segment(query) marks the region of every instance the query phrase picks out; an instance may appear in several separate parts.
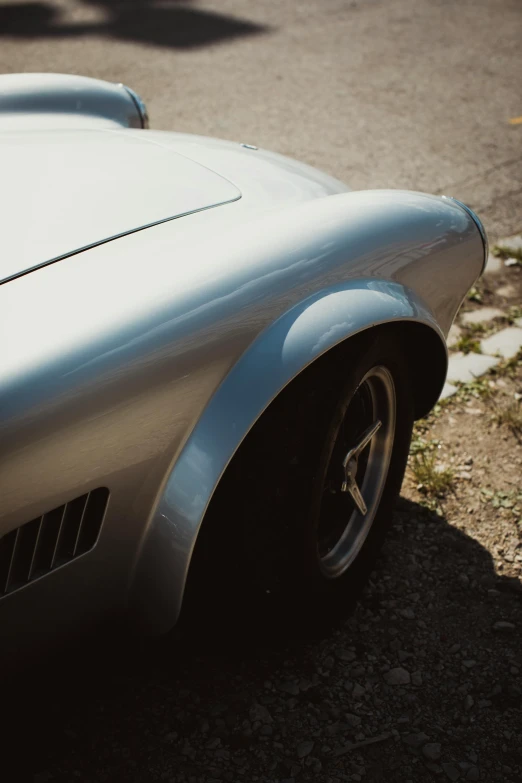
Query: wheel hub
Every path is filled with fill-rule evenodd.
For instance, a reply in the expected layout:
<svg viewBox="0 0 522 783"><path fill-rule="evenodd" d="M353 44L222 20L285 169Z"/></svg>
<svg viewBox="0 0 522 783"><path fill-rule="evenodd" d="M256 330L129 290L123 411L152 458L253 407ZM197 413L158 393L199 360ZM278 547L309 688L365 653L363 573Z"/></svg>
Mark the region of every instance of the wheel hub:
<svg viewBox="0 0 522 783"><path fill-rule="evenodd" d="M359 553L369 533L379 506L387 475L393 449L396 410L395 387L392 375L385 366L375 366L366 373L348 404L331 446L329 465L325 476L317 534L317 551L320 568L326 578L338 578L348 569Z"/></svg>
<svg viewBox="0 0 522 783"><path fill-rule="evenodd" d="M352 498L360 514L364 516L367 512L367 507L356 480L358 468L358 458L361 453L371 441L382 425L381 420L376 420L362 435L357 445L350 449L343 460L344 480L341 487L341 492L348 492Z"/></svg>

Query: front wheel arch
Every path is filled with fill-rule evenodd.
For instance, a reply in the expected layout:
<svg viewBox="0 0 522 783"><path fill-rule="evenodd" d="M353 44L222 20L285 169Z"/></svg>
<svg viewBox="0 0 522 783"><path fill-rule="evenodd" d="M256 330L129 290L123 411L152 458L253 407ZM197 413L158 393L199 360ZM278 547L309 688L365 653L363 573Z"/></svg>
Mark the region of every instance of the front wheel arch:
<svg viewBox="0 0 522 783"><path fill-rule="evenodd" d="M340 342L321 355L308 365L289 382L270 403L255 423L261 423L263 418L274 405L278 404L281 394L294 394L297 400L307 382L307 378L314 370L318 364L337 363L342 362L344 356L358 347L362 350L382 334L392 335L401 346L405 360L408 366L411 384L415 419L422 418L428 414L439 398L445 381L447 369L447 354L445 344L439 335L431 328L421 323L406 321L387 323L368 328ZM240 447L246 443L251 434L251 429L242 440L215 488L214 495L224 478ZM204 516L201 525L205 522Z"/></svg>
<svg viewBox="0 0 522 783"><path fill-rule="evenodd" d="M439 398L445 381L447 370L447 352L445 343L432 329L420 323L406 322L400 324L392 325L391 329L397 329L397 339L401 340L404 351L404 355L410 369L415 415L415 419L422 418L428 414Z"/></svg>
<svg viewBox="0 0 522 783"><path fill-rule="evenodd" d="M328 350L292 380L269 405L239 447L223 475L209 505L199 533L187 582L187 593L181 618L195 631L195 623L212 626L242 617L246 623L245 606L241 603L249 593L245 585L244 591L234 580L237 567L241 571L243 558L234 557L229 563L229 552L234 551L243 535L241 528L251 523L251 516L259 516L260 530L272 526L271 513L259 512L267 503L270 510L277 508L288 475L296 458L290 459L292 454L299 455L298 464L308 459L303 456L310 444L306 441L296 448L294 434L303 430L307 431L316 418L305 414L311 398L315 412L329 411L336 389L344 386L343 377L352 377L360 358L369 362L388 344L390 358L394 355L398 380L402 378L404 393L400 407L402 424L398 448L402 455L394 464L395 474L400 473L400 480L390 480L398 493L409 445L415 400L414 395L418 393L419 411L435 397L434 389L425 388L428 377L422 372L416 382L412 382L412 369L419 370L419 361L414 352L416 341L427 338L421 331L414 333L404 327L409 325L397 323L366 330ZM239 499L244 492L247 497L251 492L256 499L250 513L243 513L244 500ZM299 598L305 595L307 585L314 581L309 572L298 590ZM260 623L264 615L262 603L252 605L253 614ZM281 481L271 474L279 460ZM251 579L257 569L252 562L246 571ZM365 566L356 564L355 573L360 575ZM287 452L286 435L293 444ZM229 618L227 608L228 604L234 607ZM269 584L270 589L258 593L275 593ZM283 505L283 519L289 518ZM288 615L288 607L284 604L284 617ZM291 617L300 613L293 607ZM404 422L404 409L410 411ZM303 428L298 422L303 414ZM324 607L319 609L318 616L324 613ZM385 505L389 508L389 498Z"/></svg>
<svg viewBox="0 0 522 783"><path fill-rule="evenodd" d="M447 354L443 335L432 313L412 291L392 281L355 280L315 295L295 306L263 331L225 377L206 407L181 452L176 458L162 486L138 550L131 580L128 608L133 621L150 633L162 633L171 629L179 616L188 573L201 524L207 519L207 509L231 461L252 428L279 394L306 377L307 368L318 362L337 360L344 346L377 334L380 330L391 331L405 353L412 368L416 418L425 415L437 399L442 389L446 370Z"/></svg>

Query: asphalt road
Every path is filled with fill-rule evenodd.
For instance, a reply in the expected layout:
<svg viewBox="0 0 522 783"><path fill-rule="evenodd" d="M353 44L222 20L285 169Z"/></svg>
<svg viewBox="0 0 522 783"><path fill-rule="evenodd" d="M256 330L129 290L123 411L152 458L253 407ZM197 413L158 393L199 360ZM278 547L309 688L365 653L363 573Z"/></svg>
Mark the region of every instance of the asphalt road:
<svg viewBox="0 0 522 783"><path fill-rule="evenodd" d="M153 126L250 142L300 158L347 181L353 188L402 187L454 195L475 207L483 217L493 240L522 229L522 125L508 122L522 115L522 6L520 0L260 0L252 4L234 0L170 0L35 0L0 4L0 70L6 72L33 71L73 72L126 83L138 91L148 103Z"/></svg>

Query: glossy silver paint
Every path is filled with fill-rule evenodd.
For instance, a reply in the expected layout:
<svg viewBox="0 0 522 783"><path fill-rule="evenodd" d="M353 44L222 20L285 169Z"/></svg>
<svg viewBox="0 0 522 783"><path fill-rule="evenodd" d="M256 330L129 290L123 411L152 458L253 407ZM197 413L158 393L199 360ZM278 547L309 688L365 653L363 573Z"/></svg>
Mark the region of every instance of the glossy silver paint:
<svg viewBox="0 0 522 783"><path fill-rule="evenodd" d="M54 634L125 608L144 627L157 633L172 627L178 615L193 548L209 502L226 466L258 417L284 386L321 354L365 328L398 321L422 324L442 344L461 300L480 272L485 258L482 239L474 219L455 202L423 194L395 191L351 192L336 180L283 157L233 144L155 131L104 131L111 139L90 162L98 175L110 164L110 145L120 141L131 157L145 154L134 137L161 148L166 167L172 166L173 205L201 165L230 183L242 197L104 242L80 253L83 226L71 220L67 256L0 285L0 333L3 341L0 374L0 536L44 512L101 485L112 493L97 546L73 562L0 600L0 624L17 632L3 637L4 648L34 643L48 635L51 611ZM121 188L117 208L134 215L136 193ZM12 234L2 257L15 257L22 239ZM58 198L53 182L63 182L63 173L49 179L48 199ZM444 380L442 371L429 397L434 403ZM4 220L22 220L4 202ZM90 131L78 131L80 145L88 143ZM160 204L168 202L168 189L162 186Z"/></svg>
<svg viewBox="0 0 522 783"><path fill-rule="evenodd" d="M242 196L237 187L211 170L150 140L142 133L112 132L96 129L82 131L59 130L2 132L0 148L0 169L10 186L0 189L0 213L3 217L2 240L10 252L0 255L0 282L89 247L160 222L238 199Z"/></svg>
<svg viewBox="0 0 522 783"><path fill-rule="evenodd" d="M489 242L485 228L482 222L476 213L467 205L453 197L442 196L443 199L449 199L463 208L475 222L482 238L484 249L484 264L482 270L483 273L488 259L489 251Z"/></svg>
<svg viewBox="0 0 522 783"><path fill-rule="evenodd" d="M150 120L147 108L145 104L139 95L131 88L125 85L121 84L117 86L122 86L129 94L133 100L138 110L141 122L141 127L147 130L150 126Z"/></svg>
<svg viewBox="0 0 522 783"><path fill-rule="evenodd" d="M112 128L144 128L143 110L125 86L82 76L46 73L0 74L0 128L12 130L43 128L84 128L89 127Z"/></svg>

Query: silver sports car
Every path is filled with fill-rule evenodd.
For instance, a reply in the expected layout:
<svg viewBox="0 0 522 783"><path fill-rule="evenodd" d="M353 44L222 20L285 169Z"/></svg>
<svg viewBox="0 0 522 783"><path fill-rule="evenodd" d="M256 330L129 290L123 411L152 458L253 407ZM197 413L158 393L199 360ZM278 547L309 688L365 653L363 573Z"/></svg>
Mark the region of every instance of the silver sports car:
<svg viewBox="0 0 522 783"><path fill-rule="evenodd" d="M482 223L468 207L451 198L394 190L352 192L346 185L312 168L248 144L149 130L145 106L137 94L123 86L75 76L27 74L0 77L0 127L2 250L0 258L0 451L0 622L3 649L17 650L121 614L149 633L166 633L188 609L201 621L290 609L306 623L349 605L371 571L403 477L414 419L425 415L438 399L446 377L446 337L461 301L484 268L488 245Z"/></svg>

